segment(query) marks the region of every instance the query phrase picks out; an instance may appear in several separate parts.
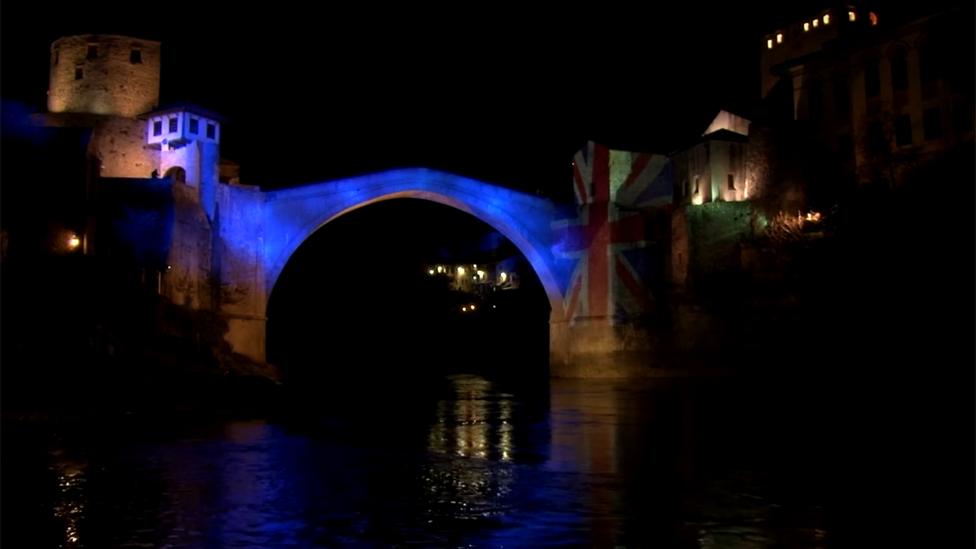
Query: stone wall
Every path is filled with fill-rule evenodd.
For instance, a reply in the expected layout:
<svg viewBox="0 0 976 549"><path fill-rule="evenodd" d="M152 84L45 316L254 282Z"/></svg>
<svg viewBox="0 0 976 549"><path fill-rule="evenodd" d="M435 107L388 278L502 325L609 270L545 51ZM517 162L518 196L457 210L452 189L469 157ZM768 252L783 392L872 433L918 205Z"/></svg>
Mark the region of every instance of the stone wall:
<svg viewBox="0 0 976 549"><path fill-rule="evenodd" d="M149 178L154 170L159 170L159 151L145 148L145 122L137 119L114 117L105 117L95 124L89 147L89 154L96 156L101 162L101 177L116 178Z"/></svg>
<svg viewBox="0 0 976 549"><path fill-rule="evenodd" d="M130 37L111 35L81 35L61 38L52 43L48 100L48 110L55 113L62 112L88 113L132 117L153 110L159 103L160 61L160 43Z"/></svg>

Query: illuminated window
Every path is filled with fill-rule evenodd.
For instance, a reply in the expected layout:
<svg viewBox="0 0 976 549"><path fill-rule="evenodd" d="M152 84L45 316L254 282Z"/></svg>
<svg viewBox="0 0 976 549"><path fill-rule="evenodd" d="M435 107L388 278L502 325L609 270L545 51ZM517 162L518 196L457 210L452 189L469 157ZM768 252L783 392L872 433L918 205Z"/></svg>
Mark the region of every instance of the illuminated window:
<svg viewBox="0 0 976 549"><path fill-rule="evenodd" d="M767 47L768 49L772 49L773 45L773 40L771 39L767 39Z"/></svg>
<svg viewBox="0 0 976 549"><path fill-rule="evenodd" d="M189 133L193 134L197 134L199 131L199 120L195 118L190 118L189 125Z"/></svg>
<svg viewBox="0 0 976 549"><path fill-rule="evenodd" d="M169 120L168 129L169 133L173 133L177 132L178 126L178 119L175 117L170 117Z"/></svg>
<svg viewBox="0 0 976 549"><path fill-rule="evenodd" d="M778 33L776 36L776 40L777 44L782 43L783 39L783 35L782 33Z"/></svg>
<svg viewBox="0 0 976 549"><path fill-rule="evenodd" d="M206 129L206 137L210 139L215 139L216 129L215 124L211 123L208 123Z"/></svg>
<svg viewBox="0 0 976 549"><path fill-rule="evenodd" d="M815 19L812 21L812 25L815 29L816 28L819 26L819 19Z"/></svg>
<svg viewBox="0 0 976 549"><path fill-rule="evenodd" d="M74 76L75 80L79 80L83 79L84 75L84 72L82 67L76 67L75 70Z"/></svg>
<svg viewBox="0 0 976 549"><path fill-rule="evenodd" d="M130 64L141 64L142 62L141 50L137 49L132 49L130 52Z"/></svg>
<svg viewBox="0 0 976 549"><path fill-rule="evenodd" d="M157 136L161 135L162 131L162 121L160 120L155 120L153 123L153 136Z"/></svg>
<svg viewBox="0 0 976 549"><path fill-rule="evenodd" d="M804 22L803 27L804 32L806 32L810 30L810 23L808 22Z"/></svg>
<svg viewBox="0 0 976 549"><path fill-rule="evenodd" d="M88 45L87 50L87 59L96 59L98 56L98 45Z"/></svg>
<svg viewBox="0 0 976 549"><path fill-rule="evenodd" d="M850 23L856 21L856 15L855 11L851 10L848 13Z"/></svg>
<svg viewBox="0 0 976 549"><path fill-rule="evenodd" d="M730 173L729 173L727 177L727 186L728 190L735 190L734 174Z"/></svg>
<svg viewBox="0 0 976 549"><path fill-rule="evenodd" d="M825 14L823 17L823 21L824 25L828 25L830 22L830 16L829 14Z"/></svg>
<svg viewBox="0 0 976 549"><path fill-rule="evenodd" d="M878 16L873 12L869 12L869 18L871 26L876 26L878 23Z"/></svg>

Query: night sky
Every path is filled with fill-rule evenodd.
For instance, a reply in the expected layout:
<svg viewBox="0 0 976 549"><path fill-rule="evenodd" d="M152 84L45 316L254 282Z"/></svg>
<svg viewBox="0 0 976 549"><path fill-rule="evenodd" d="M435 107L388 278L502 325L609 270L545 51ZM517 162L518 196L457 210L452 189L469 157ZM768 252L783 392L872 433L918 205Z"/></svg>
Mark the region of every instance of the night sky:
<svg viewBox="0 0 976 549"><path fill-rule="evenodd" d="M242 182L271 187L307 183L398 166L427 165L530 191L569 196L569 158L587 138L619 147L668 153L700 133L720 107L748 112L759 94L758 57L762 34L779 24L815 12L828 2L756 0L709 6L685 2L626 10L564 8L547 12L489 6L429 10L372 8L354 9L268 4L250 10L182 4L98 2L56 7L39 2L5 2L2 8L2 96L39 111L44 108L50 42L63 35L92 33L121 34L160 40L163 44L161 104L189 101L226 115L222 154L242 164ZM898 8L884 5L882 14Z"/></svg>

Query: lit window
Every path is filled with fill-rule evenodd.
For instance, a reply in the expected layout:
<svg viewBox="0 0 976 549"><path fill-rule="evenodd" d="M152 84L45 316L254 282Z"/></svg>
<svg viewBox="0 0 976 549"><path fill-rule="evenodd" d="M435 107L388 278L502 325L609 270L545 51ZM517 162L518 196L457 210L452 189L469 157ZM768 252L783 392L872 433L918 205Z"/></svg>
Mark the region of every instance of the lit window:
<svg viewBox="0 0 976 549"><path fill-rule="evenodd" d="M176 133L178 128L178 119L175 117L170 117L169 120L168 129L169 133Z"/></svg>
<svg viewBox="0 0 976 549"><path fill-rule="evenodd" d="M819 26L819 19L816 19L812 21L812 25L815 29L816 28Z"/></svg>
<svg viewBox="0 0 976 549"><path fill-rule="evenodd" d="M855 11L851 10L848 13L850 23L856 21L856 15Z"/></svg>
<svg viewBox="0 0 976 549"><path fill-rule="evenodd" d="M830 23L830 16L829 14L825 14L823 17L823 22L826 26L827 25Z"/></svg>
<svg viewBox="0 0 976 549"><path fill-rule="evenodd" d="M806 32L810 30L810 23L808 22L804 22L803 26L804 32Z"/></svg>
<svg viewBox="0 0 976 549"><path fill-rule="evenodd" d="M768 39L767 42L767 47L768 49L772 49L773 45L773 41L772 39Z"/></svg>
<svg viewBox="0 0 976 549"><path fill-rule="evenodd" d="M783 39L783 35L782 33L778 33L776 36L776 43L778 44L782 43Z"/></svg>
<svg viewBox="0 0 976 549"><path fill-rule="evenodd" d="M142 62L141 50L137 49L132 49L130 52L130 64L141 64Z"/></svg>
<svg viewBox="0 0 976 549"><path fill-rule="evenodd" d="M869 16L870 24L875 27L878 23L878 16L873 12L869 12Z"/></svg>

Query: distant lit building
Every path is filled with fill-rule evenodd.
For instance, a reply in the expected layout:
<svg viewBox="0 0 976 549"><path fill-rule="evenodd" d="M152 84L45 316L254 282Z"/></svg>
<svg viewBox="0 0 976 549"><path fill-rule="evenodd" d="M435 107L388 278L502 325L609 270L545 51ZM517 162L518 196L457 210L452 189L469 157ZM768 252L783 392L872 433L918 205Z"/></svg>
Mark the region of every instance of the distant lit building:
<svg viewBox="0 0 976 549"><path fill-rule="evenodd" d="M859 180L900 179L905 170L961 142L972 141L974 112L972 83L973 55L970 42L958 43L958 39L971 35L973 23L960 13L946 12L905 23L889 25L874 12L851 7L824 11L765 35L762 59L762 96L773 94L777 82L790 87L794 120L807 126L812 134L832 149L844 165L853 168Z"/></svg>

